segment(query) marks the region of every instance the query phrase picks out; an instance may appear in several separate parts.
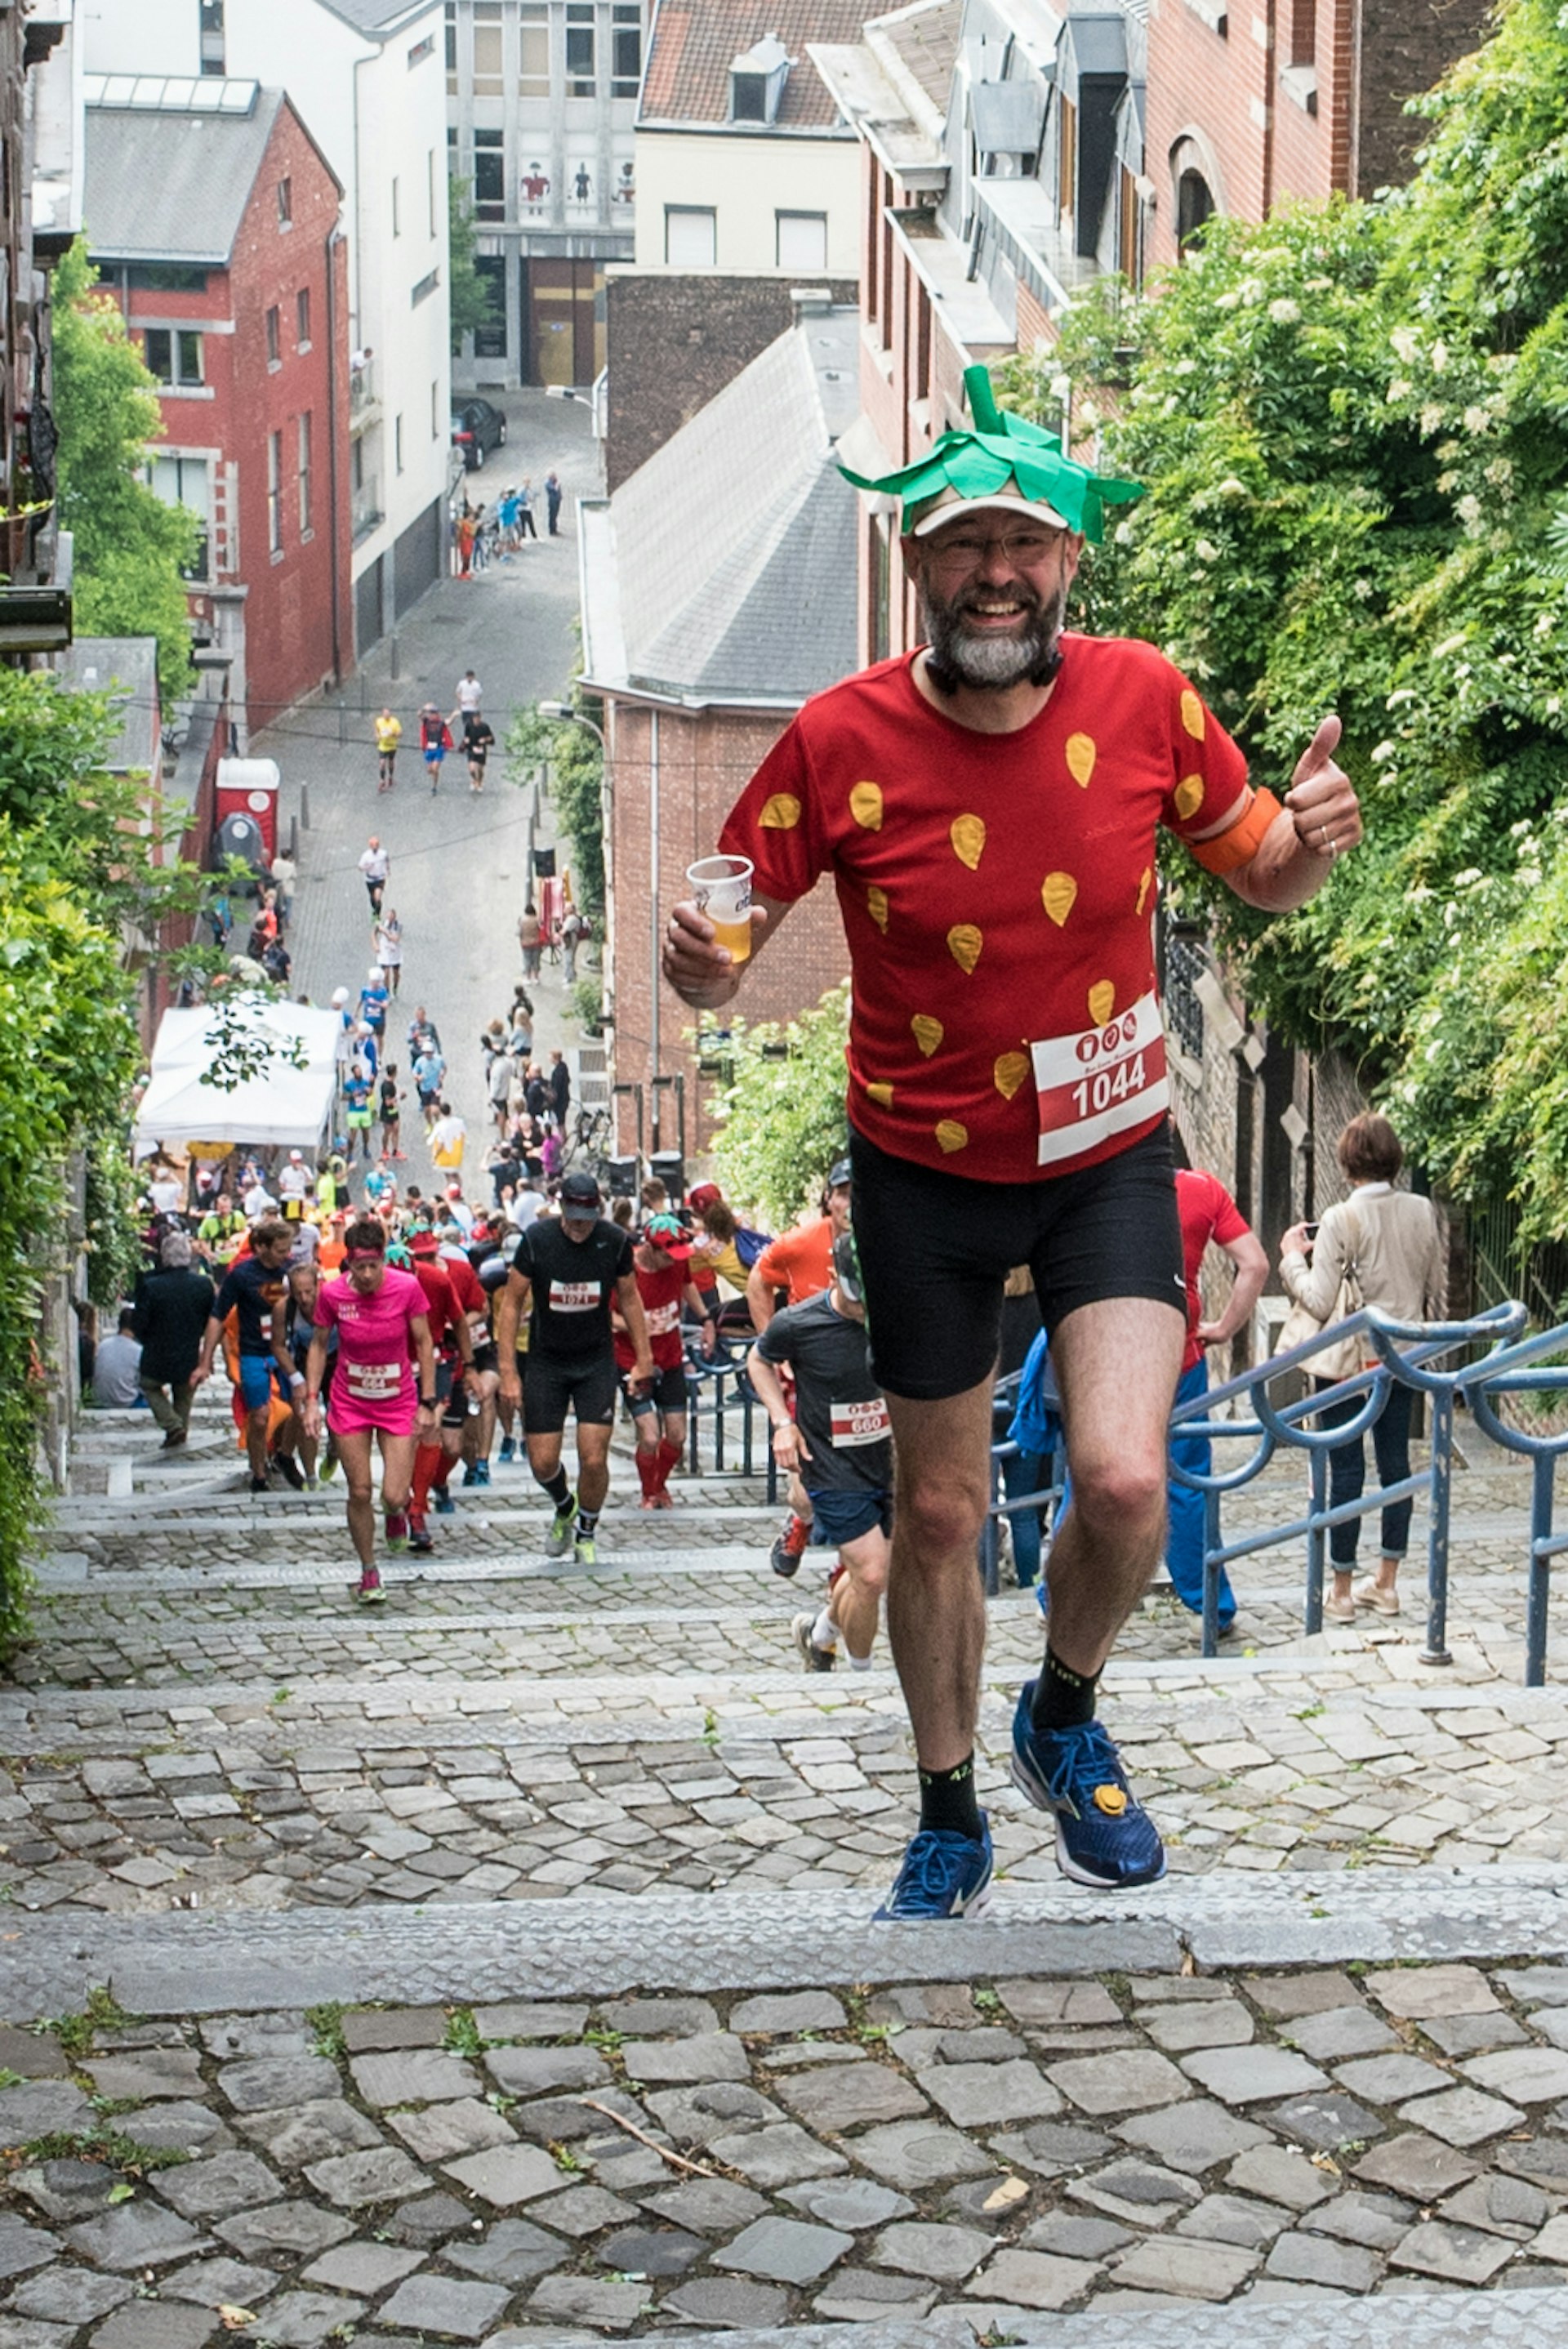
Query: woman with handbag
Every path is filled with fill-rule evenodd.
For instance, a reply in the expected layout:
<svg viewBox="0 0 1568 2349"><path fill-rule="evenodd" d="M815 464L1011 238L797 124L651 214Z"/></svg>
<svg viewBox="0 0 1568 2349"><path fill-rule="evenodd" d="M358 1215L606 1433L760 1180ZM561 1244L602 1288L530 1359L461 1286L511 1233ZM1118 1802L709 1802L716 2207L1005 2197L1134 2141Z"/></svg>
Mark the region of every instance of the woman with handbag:
<svg viewBox="0 0 1568 2349"><path fill-rule="evenodd" d="M1405 1321L1441 1319L1445 1309L1446 1266L1442 1226L1430 1199L1392 1188L1404 1153L1388 1120L1368 1112L1352 1119L1339 1136L1336 1155L1351 1188L1349 1198L1327 1209L1315 1231L1300 1223L1283 1235L1281 1276L1293 1300L1321 1328L1367 1305ZM1355 1621L1359 1608L1390 1617L1399 1614L1397 1575L1408 1547L1412 1503L1408 1497L1382 1509L1381 1554L1377 1572L1352 1587L1361 1520L1353 1518L1329 1529L1334 1592L1325 1599L1325 1614L1336 1622ZM1410 1475L1409 1433L1414 1390L1396 1381L1371 1432L1379 1481L1386 1487ZM1330 1506L1358 1499L1365 1486L1365 1441L1359 1435L1330 1450ZM1353 1341L1348 1358L1341 1362L1336 1349L1313 1361L1314 1385L1321 1391L1377 1359L1365 1340ZM1322 1423L1334 1425L1356 1417L1365 1398L1345 1397L1321 1413Z"/></svg>

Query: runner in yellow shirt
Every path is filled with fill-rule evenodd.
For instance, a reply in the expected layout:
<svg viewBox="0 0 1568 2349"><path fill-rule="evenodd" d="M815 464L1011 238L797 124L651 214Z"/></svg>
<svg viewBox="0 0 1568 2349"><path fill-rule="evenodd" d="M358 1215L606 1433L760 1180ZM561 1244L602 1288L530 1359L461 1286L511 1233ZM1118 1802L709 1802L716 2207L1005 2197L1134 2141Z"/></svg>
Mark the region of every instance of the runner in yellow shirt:
<svg viewBox="0 0 1568 2349"><path fill-rule="evenodd" d="M402 723L388 708L384 708L374 722L378 758L378 792L385 792L393 788L395 781L395 760L402 737Z"/></svg>

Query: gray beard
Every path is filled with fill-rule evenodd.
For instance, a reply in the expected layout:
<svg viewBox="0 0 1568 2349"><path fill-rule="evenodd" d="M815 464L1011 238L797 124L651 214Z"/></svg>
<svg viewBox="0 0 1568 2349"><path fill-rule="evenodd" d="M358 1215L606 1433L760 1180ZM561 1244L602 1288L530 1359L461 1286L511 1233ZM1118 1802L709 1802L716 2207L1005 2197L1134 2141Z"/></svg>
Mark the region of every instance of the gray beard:
<svg viewBox="0 0 1568 2349"><path fill-rule="evenodd" d="M965 627L963 612L954 605L937 603L927 592L922 595L922 612L932 663L938 674L973 689L1002 691L1026 681L1043 681L1038 673L1050 667L1065 611L1067 589L1064 585L1050 598L1037 603L1022 635L1007 636L973 634Z"/></svg>

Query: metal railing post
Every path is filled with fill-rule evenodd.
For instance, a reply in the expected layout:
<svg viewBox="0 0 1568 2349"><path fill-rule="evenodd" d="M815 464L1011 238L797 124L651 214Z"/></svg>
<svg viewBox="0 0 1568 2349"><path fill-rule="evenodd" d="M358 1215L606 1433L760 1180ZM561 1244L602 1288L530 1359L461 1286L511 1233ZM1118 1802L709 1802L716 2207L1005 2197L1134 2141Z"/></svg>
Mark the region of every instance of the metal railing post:
<svg viewBox="0 0 1568 2349"><path fill-rule="evenodd" d="M1222 1568L1219 1553L1221 1547L1220 1492L1212 1487L1202 1494L1204 1526L1202 1570L1202 1653L1207 1659L1217 1655L1219 1644L1219 1588Z"/></svg>
<svg viewBox="0 0 1568 2349"><path fill-rule="evenodd" d="M1430 1471L1427 1644L1419 1661L1430 1666L1449 1666L1452 1661L1446 1636L1451 1489L1454 1401L1452 1385L1446 1381L1430 1387L1431 1423L1429 1442Z"/></svg>
<svg viewBox="0 0 1568 2349"><path fill-rule="evenodd" d="M1004 1481L1000 1457L994 1445L989 1454L990 1504L983 1522L979 1553L979 1565L984 1591L987 1597L995 1597L999 1588L1000 1527L997 1506L1002 1495Z"/></svg>
<svg viewBox="0 0 1568 2349"><path fill-rule="evenodd" d="M1308 1637L1322 1633L1326 1544L1323 1514L1327 1504L1328 1464L1326 1453L1315 1449L1309 1455L1310 1501L1311 1524L1306 1544L1307 1574L1303 1630Z"/></svg>
<svg viewBox="0 0 1568 2349"><path fill-rule="evenodd" d="M1525 1685L1536 1688L1544 1684L1550 1588L1556 1454L1542 1451L1532 1461L1532 1493L1527 1611Z"/></svg>

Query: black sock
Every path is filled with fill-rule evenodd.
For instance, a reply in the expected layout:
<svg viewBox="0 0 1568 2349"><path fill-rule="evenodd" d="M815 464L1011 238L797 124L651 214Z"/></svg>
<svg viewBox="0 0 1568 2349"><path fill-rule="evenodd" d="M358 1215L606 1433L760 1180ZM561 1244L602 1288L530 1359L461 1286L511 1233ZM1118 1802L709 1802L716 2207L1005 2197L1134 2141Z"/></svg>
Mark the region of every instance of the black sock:
<svg viewBox="0 0 1568 2349"><path fill-rule="evenodd" d="M963 1834L979 1843L983 1838L984 1829L975 1794L973 1754L951 1771L919 1771L922 1831L940 1830Z"/></svg>
<svg viewBox="0 0 1568 2349"><path fill-rule="evenodd" d="M558 1514L563 1512L572 1497L570 1483L564 1468L559 1466L551 1478L535 1478L555 1504Z"/></svg>
<svg viewBox="0 0 1568 2349"><path fill-rule="evenodd" d="M1037 1683L1032 1710L1033 1726L1043 1731L1079 1725L1095 1717L1099 1675L1082 1676L1065 1665L1047 1644L1044 1663Z"/></svg>
<svg viewBox="0 0 1568 2349"><path fill-rule="evenodd" d="M579 1538L592 1538L595 1532L600 1512L596 1510L591 1513L580 1508L576 1519L576 1533Z"/></svg>

